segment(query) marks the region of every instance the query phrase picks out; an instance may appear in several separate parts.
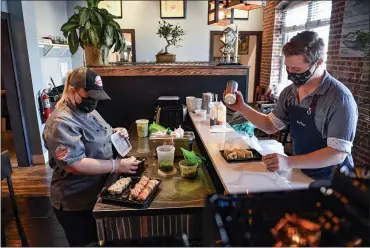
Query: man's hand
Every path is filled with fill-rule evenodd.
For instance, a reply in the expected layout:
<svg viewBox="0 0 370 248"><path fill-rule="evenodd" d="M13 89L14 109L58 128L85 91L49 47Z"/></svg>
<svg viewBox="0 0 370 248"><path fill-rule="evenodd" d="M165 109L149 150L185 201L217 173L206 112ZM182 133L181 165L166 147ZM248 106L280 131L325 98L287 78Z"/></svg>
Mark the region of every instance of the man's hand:
<svg viewBox="0 0 370 248"><path fill-rule="evenodd" d="M267 169L271 171L286 170L291 168L289 158L288 156L283 155L275 153L271 154L269 154L262 157L262 162L266 165Z"/></svg>
<svg viewBox="0 0 370 248"><path fill-rule="evenodd" d="M117 171L122 173L131 174L135 174L137 169L138 169L138 164L141 162L135 159L137 158L133 157L129 157L131 158L127 158L118 160L118 162Z"/></svg>
<svg viewBox="0 0 370 248"><path fill-rule="evenodd" d="M225 103L227 107L228 107L236 111L240 111L243 107L245 104L244 99L241 92L239 91L235 91L237 92L234 92L236 96L236 102L234 104L230 105ZM223 96L225 96L225 92L224 90Z"/></svg>
<svg viewBox="0 0 370 248"><path fill-rule="evenodd" d="M117 132L119 132L120 136L125 138L129 138L129 136L127 130L124 128L114 128L112 129L113 133L113 134Z"/></svg>

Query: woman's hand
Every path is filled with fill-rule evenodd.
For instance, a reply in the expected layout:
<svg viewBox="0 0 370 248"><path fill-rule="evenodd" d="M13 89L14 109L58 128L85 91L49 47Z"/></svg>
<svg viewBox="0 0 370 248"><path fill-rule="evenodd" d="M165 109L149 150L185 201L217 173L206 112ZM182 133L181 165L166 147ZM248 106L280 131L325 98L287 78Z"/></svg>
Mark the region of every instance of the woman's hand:
<svg viewBox="0 0 370 248"><path fill-rule="evenodd" d="M226 106L234 110L239 112L243 107L245 104L243 96L241 92L240 91L237 91L233 93L236 95L236 101L235 103L230 105L225 103ZM227 91L224 91L223 96L225 96L226 92Z"/></svg>
<svg viewBox="0 0 370 248"><path fill-rule="evenodd" d="M138 169L138 164L141 162L135 159L137 158L133 157L129 157L131 158L120 159L116 162L118 162L117 169L117 171L122 173L129 174L135 174L137 169Z"/></svg>
<svg viewBox="0 0 370 248"><path fill-rule="evenodd" d="M119 128L114 128L112 129L113 133L114 135L114 133L119 132L120 136L125 138L129 138L129 136L127 130L124 128L123 128L117 127Z"/></svg>

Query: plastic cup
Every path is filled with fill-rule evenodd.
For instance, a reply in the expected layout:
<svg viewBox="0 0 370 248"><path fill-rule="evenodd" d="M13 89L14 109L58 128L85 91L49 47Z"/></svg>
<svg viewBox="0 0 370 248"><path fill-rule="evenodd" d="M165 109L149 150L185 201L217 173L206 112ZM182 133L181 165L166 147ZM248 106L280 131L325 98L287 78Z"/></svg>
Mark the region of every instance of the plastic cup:
<svg viewBox="0 0 370 248"><path fill-rule="evenodd" d="M198 165L199 164L188 166L185 160L181 160L179 163L181 173L181 177L186 178L194 178L196 176L197 172Z"/></svg>
<svg viewBox="0 0 370 248"><path fill-rule="evenodd" d="M140 153L149 153L150 151L149 139L147 138L138 138L138 148L137 152Z"/></svg>
<svg viewBox="0 0 370 248"><path fill-rule="evenodd" d="M189 97L186 97L186 104L188 108L188 109L190 112L194 111L194 107L193 104L194 106L194 101L195 97L191 96L187 96Z"/></svg>
<svg viewBox="0 0 370 248"><path fill-rule="evenodd" d="M159 165L159 169L163 172L169 172L173 171L174 165L174 161L175 147L173 146L168 145L164 145L156 148L157 152L158 159Z"/></svg>
<svg viewBox="0 0 370 248"><path fill-rule="evenodd" d="M143 138L143 137L147 137L148 135L148 126L149 120L143 119L139 119L141 120L136 120L137 127L137 131L138 137Z"/></svg>

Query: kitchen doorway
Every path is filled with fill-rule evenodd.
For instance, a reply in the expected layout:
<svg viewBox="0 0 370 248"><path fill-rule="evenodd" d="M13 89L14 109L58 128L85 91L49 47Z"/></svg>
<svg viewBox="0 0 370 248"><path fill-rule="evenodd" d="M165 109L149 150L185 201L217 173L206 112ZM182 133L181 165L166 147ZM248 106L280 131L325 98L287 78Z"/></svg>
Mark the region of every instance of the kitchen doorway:
<svg viewBox="0 0 370 248"><path fill-rule="evenodd" d="M30 160L27 151L25 135L22 119L21 112L19 95L19 91L15 74L15 70L12 41L10 31L9 18L9 14L1 12L1 81L1 112L2 116L1 127L1 151L8 150L11 158L12 167L26 167L30 166Z"/></svg>
<svg viewBox="0 0 370 248"><path fill-rule="evenodd" d="M248 102L253 102L255 98L255 90L260 80L261 59L262 37L262 31L239 31L239 60L241 64L245 65L250 67L249 71L248 94L248 99L244 99ZM222 55L220 49L224 44L220 41L220 37L223 31L210 31L210 48L209 61L213 63L219 63Z"/></svg>

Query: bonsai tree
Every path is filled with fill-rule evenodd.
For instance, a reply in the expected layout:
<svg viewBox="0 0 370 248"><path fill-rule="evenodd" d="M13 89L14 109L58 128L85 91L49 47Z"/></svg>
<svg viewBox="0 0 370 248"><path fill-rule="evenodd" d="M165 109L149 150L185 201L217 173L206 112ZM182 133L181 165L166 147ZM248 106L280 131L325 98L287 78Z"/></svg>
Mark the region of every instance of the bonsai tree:
<svg viewBox="0 0 370 248"><path fill-rule="evenodd" d="M158 53L163 55L168 54L168 47L173 46L177 47L181 47L178 43L182 40L181 36L183 36L187 33L179 26L179 24L174 25L162 20L163 21L159 21L159 25L157 33L158 34L160 38L164 38L166 40L167 44L165 48L165 52L162 50Z"/></svg>
<svg viewBox="0 0 370 248"><path fill-rule="evenodd" d="M122 52L125 48L125 42L121 32L120 25L114 20L115 16L111 14L105 9L98 8L99 0L87 0L87 7L76 6L75 8L78 12L73 14L66 23L62 25L61 30L63 34L68 40L69 47L72 54L76 52L79 46L83 48L90 46L100 50L102 47L102 55L103 63L105 63L110 50L114 45L114 52Z"/></svg>

